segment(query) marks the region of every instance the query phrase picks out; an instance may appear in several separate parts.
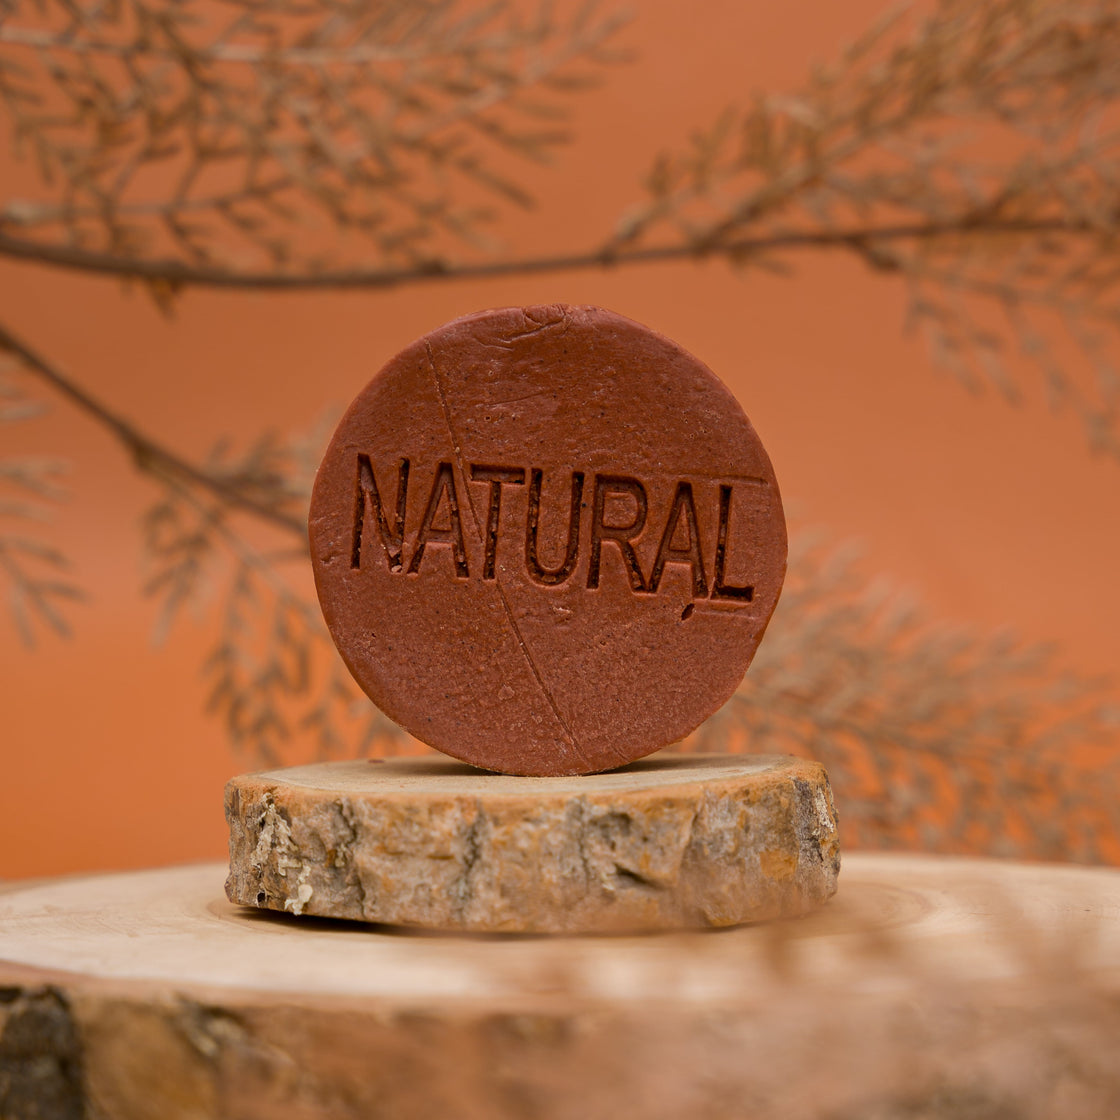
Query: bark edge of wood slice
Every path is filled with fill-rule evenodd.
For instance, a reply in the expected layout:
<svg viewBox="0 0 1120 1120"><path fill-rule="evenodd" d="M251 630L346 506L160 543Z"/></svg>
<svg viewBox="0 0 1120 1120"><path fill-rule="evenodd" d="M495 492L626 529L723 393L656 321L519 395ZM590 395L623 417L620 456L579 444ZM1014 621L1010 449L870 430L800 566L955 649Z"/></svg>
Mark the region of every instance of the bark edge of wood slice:
<svg viewBox="0 0 1120 1120"><path fill-rule="evenodd" d="M663 753L605 774L541 779L493 774L441 757L321 763L238 776L226 786L225 809L230 831L229 900L243 905L307 915L448 931L559 933L646 931L726 926L806 913L827 901L837 890L840 856L835 810L827 774L818 762L782 756L681 755Z"/></svg>

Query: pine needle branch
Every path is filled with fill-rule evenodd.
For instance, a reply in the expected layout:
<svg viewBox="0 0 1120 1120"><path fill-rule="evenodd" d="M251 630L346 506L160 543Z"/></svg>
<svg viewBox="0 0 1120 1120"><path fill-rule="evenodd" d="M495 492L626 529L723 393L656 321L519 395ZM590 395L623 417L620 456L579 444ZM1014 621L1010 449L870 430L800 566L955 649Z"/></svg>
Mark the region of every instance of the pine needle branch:
<svg viewBox="0 0 1120 1120"><path fill-rule="evenodd" d="M45 5L9 3L0 24L0 101L12 123L17 150L36 162L44 189L39 198L11 199L0 210L0 229L24 231L8 248L27 257L84 249L106 262L166 258L186 270L252 271L252 262L269 269L315 273L359 246L376 261L410 268L441 259L455 243L485 248L494 206L530 206L530 195L506 170L510 157L541 163L567 138L565 101L621 57L611 44L624 19L585 4L565 15L543 2L531 13L499 3L481 10L443 0L380 0L375 5L324 3L297 9L285 1L207 3L202 0L75 6L56 1Z"/></svg>
<svg viewBox="0 0 1120 1120"><path fill-rule="evenodd" d="M35 645L36 627L44 627L64 638L72 633L64 611L65 604L85 599L84 593L69 576L70 564L64 553L39 536L10 528L12 520L40 524L50 520L51 506L68 496L60 483L69 466L62 460L43 456L17 455L0 458L0 570L8 586L8 605L19 634L28 647ZM27 398L15 382L0 379L0 424L19 423L44 414L43 403Z"/></svg>
<svg viewBox="0 0 1120 1120"><path fill-rule="evenodd" d="M161 600L155 635L161 641L184 609L205 607L219 583L226 583L218 611L220 632L202 667L208 687L206 710L221 721L234 750L258 765L280 765L293 738L311 736L323 758L364 750L375 742L382 753L408 742L408 737L357 692L336 651L316 602L291 587L308 573L305 551L280 557L260 550L231 523L230 512L220 499L178 480L164 479L164 493L143 518L145 556L152 573L144 587L145 595ZM268 437L258 442L233 468L241 478L276 477L282 463L289 469L282 489L307 499L313 474L298 440L281 444ZM214 457L226 459L224 447Z"/></svg>
<svg viewBox="0 0 1120 1120"><path fill-rule="evenodd" d="M1120 327L1120 272L1113 264L1120 231L1120 132L1113 125L1120 98L1120 31L1108 0L941 0L927 17L894 11L792 95L760 95L695 132L687 149L659 157L646 176L647 200L627 210L612 234L564 254L496 254L484 232L491 198L521 206L530 200L499 157L542 158L563 140L564 97L618 59L611 45L622 20L595 7L563 18L544 5L527 21L501 5L473 14L452 3L387 1L368 11L326 5L295 10L280 0L203 9L199 0L168 6L138 2L130 7L12 6L21 20L0 21L0 99L13 123L16 148L38 164L47 199L12 199L0 209L0 256L139 280L164 307L188 286L269 290L372 288L704 259L782 271L795 253L839 249L908 285L910 323L926 333L934 357L970 387L990 386L1011 400L1021 397L1019 366L1035 367L1051 401L1077 411L1095 448L1120 459L1120 377L1110 356ZM1067 341L1088 361L1084 376L1054 359Z"/></svg>
<svg viewBox="0 0 1120 1120"><path fill-rule="evenodd" d="M909 320L928 334L935 357L971 388L989 386L1012 400L1019 397L1020 366L1036 368L1052 403L1069 403L1081 415L1093 447L1120 459L1120 382L1110 357L1120 331L1120 272L1114 263L1120 238L1120 131L1114 126L1120 102L1120 25L1106 0L941 0L926 18L903 13L881 24L791 96L759 96L750 108L730 111L694 134L690 147L657 160L647 178L648 199L622 218L609 251L674 244L749 267L776 264L793 244L842 244L873 270L905 279L910 297ZM1088 370L1079 374L1054 359L1067 342L1087 360Z"/></svg>
<svg viewBox="0 0 1120 1120"><path fill-rule="evenodd" d="M1120 861L1120 819L1115 790L1120 787L1120 712L1112 682L1063 673L1052 650L1019 642L1009 633L988 633L932 621L919 605L884 582L866 579L854 554L817 534L804 531L793 534L787 583L766 637L736 697L693 736L695 748L805 754L824 762L834 783L848 841L859 846L896 847L1103 862Z"/></svg>
<svg viewBox="0 0 1120 1120"><path fill-rule="evenodd" d="M40 195L0 203L0 256L140 280L164 307L189 285L263 290L374 287L714 258L745 268L779 267L804 251L838 250L907 286L910 320L963 383L1020 398L1020 372L1007 356L1017 349L1040 374L1050 401L1080 414L1094 446L1120 458L1120 380L1109 358L1120 326L1120 134L1112 127L1120 101L1120 23L1109 0L940 0L926 18L902 12L882 22L791 96L760 96L697 131L686 149L657 159L646 178L644 198L608 234L566 254L497 254L486 231L496 209L532 201L510 166L547 159L566 138L566 101L619 59L611 44L621 21L591 5L562 18L546 3L527 18L501 3L477 12L447 0L293 3L288 0L133 0L128 4L0 1L0 99L18 152L39 170ZM857 583L832 551L799 540L779 614L740 695L696 735L699 743L809 752L829 764L850 836L859 843L1120 861L1117 788L1113 711L1100 684L1063 676L1051 654L1000 637L937 627L871 585ZM305 548L280 559L243 534L240 513L303 544L309 461L287 441L263 439L236 458L221 447L202 465L187 460L123 417L2 326L0 348L111 433L162 491L144 523L150 594L161 602L161 629L220 589L220 637L206 665L211 704L237 748L274 762L302 729L328 754L393 732L351 687L307 593ZM32 538L3 534L0 555L19 622L66 630L58 605L76 590L61 575L65 557ZM27 458L0 468L0 514L35 519L56 490L53 468ZM1091 383L1056 359L1065 338L1090 362Z"/></svg>

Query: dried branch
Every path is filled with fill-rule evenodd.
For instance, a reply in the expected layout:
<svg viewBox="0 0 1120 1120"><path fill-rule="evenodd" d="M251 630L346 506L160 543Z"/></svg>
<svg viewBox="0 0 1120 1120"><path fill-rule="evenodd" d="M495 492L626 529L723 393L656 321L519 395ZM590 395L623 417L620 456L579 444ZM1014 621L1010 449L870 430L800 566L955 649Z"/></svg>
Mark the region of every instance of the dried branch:
<svg viewBox="0 0 1120 1120"><path fill-rule="evenodd" d="M763 753L801 753L824 762L835 786L848 844L1104 862L1120 861L1120 757L1120 713L1111 684L1061 672L1051 649L1023 645L1006 633L989 634L931 622L919 607L885 584L863 578L852 553L806 532L794 535L787 583L767 636L735 699L698 731L693 745L701 749L742 749Z"/></svg>
<svg viewBox="0 0 1120 1120"><path fill-rule="evenodd" d="M608 47L619 21L592 8L559 20L546 5L527 21L499 4L476 14L446 0L229 0L93 4L0 0L0 94L18 151L37 163L43 193L0 206L0 255L142 280L164 304L188 284L269 289L390 285L716 257L742 267L782 267L795 251L839 249L908 285L910 319L965 384L1021 396L1016 349L1040 372L1051 402L1077 411L1096 447L1120 459L1120 381L1110 361L1120 320L1115 250L1120 232L1119 21L1106 0L942 0L927 19L903 14L883 21L792 97L761 97L696 134L688 151L658 159L647 179L647 199L624 216L614 234L557 256L496 255L485 231L494 206L528 204L510 158L542 160L563 140L564 98L615 58ZM853 576L829 551L802 540L772 630L740 695L696 735L702 745L809 751L830 765L851 843L1120 860L1116 763L1095 770L1116 721L1098 685L1062 676L1049 654L1000 638L935 627ZM160 630L219 591L221 634L207 664L211 704L236 746L261 761L277 761L302 727L331 755L394 731L349 685L305 587L304 515L313 453L274 439L194 465L121 417L2 327L0 346L114 435L162 491L144 523L151 595L161 600ZM62 557L6 536L0 558L27 616L61 629ZM8 512L24 517L55 483L52 471L27 459L0 470L0 481L25 493ZM243 532L244 515L302 546L279 557ZM1061 360L1065 337L1089 363L1072 373Z"/></svg>
<svg viewBox="0 0 1120 1120"><path fill-rule="evenodd" d="M268 487L242 487L236 478L226 478L219 472L209 473L170 450L113 411L79 385L57 365L48 361L0 323L0 350L19 360L25 370L44 381L115 436L130 454L138 469L147 473L163 476L211 491L229 505L246 510L269 522L303 536L305 523L287 511L288 497L275 489L262 498L260 491Z"/></svg>
<svg viewBox="0 0 1120 1120"><path fill-rule="evenodd" d="M170 297L188 287L274 291L291 291L364 288L385 289L433 282L521 277L537 274L678 262L717 254L686 243L622 249L612 244L583 252L455 263L430 261L414 269L364 267L325 269L312 273L272 271L237 271L189 265L171 258L133 260L67 246L43 246L0 233L0 254L49 266L138 280L157 287ZM856 225L834 230L794 231L746 237L728 242L719 252L738 263L764 261L771 264L771 254L811 250L843 250L865 256L869 238L880 242L934 239L956 231L956 227L913 222L889 226ZM1012 222L989 226L994 234L1034 236L1065 232L1067 227L1053 222Z"/></svg>
<svg viewBox="0 0 1120 1120"><path fill-rule="evenodd" d="M1012 400L1019 398L1018 365L1008 356L1019 350L1040 371L1052 402L1069 405L1081 416L1094 447L1120 459L1120 382L1108 357L1120 324L1120 272L1115 263L1120 234L1119 25L1113 5L1102 0L1047 2L1036 0L942 0L924 21L897 13L879 24L795 95L759 97L750 109L725 113L709 128L695 134L689 151L659 159L647 179L649 200L626 215L606 253L619 256L650 243L726 258L743 266L781 264L780 252L794 245L841 245L875 270L900 275L908 284L911 322L927 332L937 358L971 387L990 385ZM1056 358L1062 333L1088 360L1087 376L1074 376Z"/></svg>
<svg viewBox="0 0 1120 1120"><path fill-rule="evenodd" d="M279 765L297 730L316 743L321 758L366 750L375 740L380 751L390 753L410 739L358 693L335 650L314 598L293 589L292 583L307 582L306 549L266 552L253 545L232 523L232 510L211 492L164 479L164 492L143 518L145 554L152 573L143 590L161 601L155 636L162 641L182 610L206 606L217 586L226 584L221 597L219 635L203 666L209 689L207 710L222 721L233 748L257 764ZM225 447L218 448L210 461L223 463L222 475L251 490L268 487L307 504L317 455L308 451L326 438L323 430L292 442L266 437L232 462Z"/></svg>
<svg viewBox="0 0 1120 1120"><path fill-rule="evenodd" d="M276 763L295 726L314 737L324 758L354 742L359 750L376 740L384 751L408 739L365 699L359 699L335 651L316 604L292 590L285 579L306 576L305 516L313 476L328 429L322 423L301 439L282 441L267 433L236 458L223 441L200 466L181 459L91 398L51 363L0 328L0 342L31 372L43 377L114 433L139 467L161 485L162 495L141 520L146 557L150 572L142 591L160 602L154 637L161 642L182 610L203 607L213 586L223 577L230 578L219 639L204 665L212 686L207 708L222 719L233 747L257 762ZM33 539L0 535L0 566L10 578L14 619L29 642L33 616L64 635L70 631L54 600L81 597L77 589L59 578L45 579L28 572L29 559L62 571L67 562L59 552ZM37 494L57 498L57 461L25 458L0 460L0 477ZM249 514L267 528L297 539L298 545L283 552L258 550L231 524L237 513ZM1 398L0 420L22 418L35 412L27 401ZM0 513L35 514L34 509L0 509Z"/></svg>
<svg viewBox="0 0 1120 1120"><path fill-rule="evenodd" d="M61 636L70 636L70 627L63 610L63 604L84 598L83 593L68 575L70 565L66 556L39 536L7 529L8 519L41 523L50 519L51 505L65 498L66 494L59 481L67 472L68 464L59 459L24 455L0 457L0 545L0 568L7 580L9 605L14 622L25 644L33 646L37 627L45 627ZM0 380L0 425L19 422L42 415L45 409L41 402L30 400L13 380Z"/></svg>
<svg viewBox="0 0 1120 1120"><path fill-rule="evenodd" d="M481 232L486 194L525 203L524 191L505 176L503 156L541 157L562 138L553 123L564 111L558 97L612 60L608 45L621 20L590 10L561 21L544 10L522 22L500 6L470 15L447 3L299 6L231 0L205 8L189 0L173 6L109 5L86 9L9 3L0 27L0 95L12 119L17 147L36 159L52 200L11 200L0 212L0 252L15 258L139 279L165 304L187 284L265 289L367 287L718 257L742 266L777 267L793 252L837 248L908 283L911 324L927 334L935 358L971 387L988 385L1018 400L1021 364L1037 367L1051 402L1078 413L1094 448L1120 458L1120 382L1111 357L1120 316L1114 253L1120 212L1117 114L1120 29L1106 0L943 0L926 20L899 11L881 21L794 96L758 96L749 109L725 112L681 154L660 157L647 177L648 201L628 211L613 236L566 254L494 257ZM1056 359L1066 339L1088 359L1083 373L1070 372ZM466 240L484 255L456 256L453 242ZM536 132L511 125L518 118L541 122Z"/></svg>
<svg viewBox="0 0 1120 1120"><path fill-rule="evenodd" d="M181 267L233 273L254 267L314 274L357 251L387 267L424 268L457 242L487 248L484 230L496 203L528 206L531 198L505 171L508 155L539 162L566 139L564 95L594 83L600 70L619 56L607 45L623 20L587 6L560 20L546 3L526 19L499 3L480 11L441 0L330 0L305 7L282 0L181 0L174 4L134 0L127 4L7 3L0 10L0 97L10 117L17 150L34 159L46 189L43 199L11 199L0 211L0 229L24 231L18 244L25 254L86 250L115 262L163 257Z"/></svg>

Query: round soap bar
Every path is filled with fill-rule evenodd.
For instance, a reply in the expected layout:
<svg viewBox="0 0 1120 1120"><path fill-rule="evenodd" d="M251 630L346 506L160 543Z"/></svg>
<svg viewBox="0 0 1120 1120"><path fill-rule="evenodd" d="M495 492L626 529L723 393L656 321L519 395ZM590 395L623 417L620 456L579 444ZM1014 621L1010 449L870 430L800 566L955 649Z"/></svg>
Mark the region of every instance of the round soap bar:
<svg viewBox="0 0 1120 1120"><path fill-rule="evenodd" d="M769 459L737 401L709 369L670 340L617 314L591 307L540 306L487 311L453 321L416 342L388 363L351 404L328 447L313 488L309 526L312 563L325 621L350 671L377 706L414 736L451 756L490 770L523 775L567 775L612 769L683 738L727 700L743 678L778 599L786 563L786 530L779 492Z"/></svg>

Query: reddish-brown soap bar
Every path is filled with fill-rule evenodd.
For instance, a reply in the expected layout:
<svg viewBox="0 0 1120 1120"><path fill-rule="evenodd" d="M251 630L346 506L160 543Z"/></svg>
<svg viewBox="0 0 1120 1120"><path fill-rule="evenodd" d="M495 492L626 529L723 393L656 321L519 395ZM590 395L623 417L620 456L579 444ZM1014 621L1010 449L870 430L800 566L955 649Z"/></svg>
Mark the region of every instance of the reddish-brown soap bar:
<svg viewBox="0 0 1120 1120"><path fill-rule="evenodd" d="M329 630L356 680L380 708L416 737L459 760L522 776L591 773L624 764L683 738L729 698L744 676L777 601L786 564L786 530L779 493L770 461L738 402L706 366L657 332L603 309L555 305L487 311L450 322L399 353L360 393L338 427L318 472L311 503L310 544L318 592Z"/></svg>

